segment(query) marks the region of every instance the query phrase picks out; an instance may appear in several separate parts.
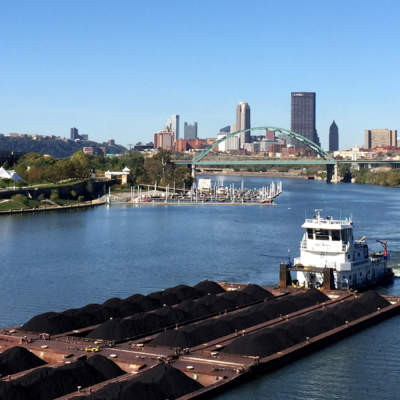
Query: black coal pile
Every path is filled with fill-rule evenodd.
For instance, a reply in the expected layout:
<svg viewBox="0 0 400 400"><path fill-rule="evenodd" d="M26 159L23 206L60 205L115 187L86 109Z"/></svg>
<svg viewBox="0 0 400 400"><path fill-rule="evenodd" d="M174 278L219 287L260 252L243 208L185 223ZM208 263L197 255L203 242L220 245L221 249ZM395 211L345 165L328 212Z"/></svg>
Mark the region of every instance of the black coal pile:
<svg viewBox="0 0 400 400"><path fill-rule="evenodd" d="M56 368L43 367L35 370L13 381L7 382L3 382L0 386L0 399L4 399L17 400L21 399L28 400L48 400L56 398L72 392L76 391L78 386L87 387L112 378L118 377L124 373L117 365L110 360L97 354L86 361L80 360L73 363Z"/></svg>
<svg viewBox="0 0 400 400"><path fill-rule="evenodd" d="M196 300L186 300L180 303L175 307L163 307L151 312L136 314L131 318L127 319L116 318L106 321L97 328L90 332L87 336L95 339L122 340L138 336L152 333L164 328L173 326L179 323L186 322L196 318L204 317L211 314L223 312L226 310L253 303L258 300L268 299L273 296L267 291L255 285L249 286L247 292L239 291L225 292L219 295L212 294L208 294Z"/></svg>
<svg viewBox="0 0 400 400"><path fill-rule="evenodd" d="M375 292L368 292L355 299L339 303L328 307L323 310L315 311L307 315L293 319L273 327L264 329L256 333L238 338L230 344L225 347L222 351L229 354L240 354L264 357L275 353L284 349L305 341L307 337L311 338L343 325L346 323L367 315L377 310L377 308L383 308L391 304Z"/></svg>
<svg viewBox="0 0 400 400"><path fill-rule="evenodd" d="M256 300L270 298L274 297L273 294L266 290L261 287L261 286L253 284L248 284L248 285L240 291L244 293L249 296L253 299Z"/></svg>
<svg viewBox="0 0 400 400"><path fill-rule="evenodd" d="M184 300L193 299L199 298L199 297L203 296L205 292L197 288L184 285L179 285L172 288L165 289L165 290L152 293L147 296L151 299L154 299L158 301L162 304L171 305L176 304Z"/></svg>
<svg viewBox="0 0 400 400"><path fill-rule="evenodd" d="M215 282L207 280L204 280L195 285L194 288L198 289L199 290L205 294L217 294L222 293L225 291L224 290L220 285Z"/></svg>
<svg viewBox="0 0 400 400"><path fill-rule="evenodd" d="M0 376L4 376L13 374L36 367L46 364L45 362L25 348L17 346L9 349L0 354Z"/></svg>
<svg viewBox="0 0 400 400"><path fill-rule="evenodd" d="M132 318L126 319L117 318L107 321L89 333L87 337L100 339L113 340L120 340L134 337L139 335L153 332L168 326L172 326L185 320L188 318L188 314L180 309L168 307L164 307L155 311L144 313L135 314Z"/></svg>
<svg viewBox="0 0 400 400"><path fill-rule="evenodd" d="M329 300L326 296L318 290L313 289L304 293L270 300L267 296L268 301L250 307L244 310L218 317L218 319L212 319L190 326L184 326L177 329L164 332L160 334L151 341L152 344L173 347L178 347L182 348L195 346L250 327L258 324L299 310ZM240 292L230 292L229 295L238 295L240 301ZM220 297L229 294L227 293Z"/></svg>
<svg viewBox="0 0 400 400"><path fill-rule="evenodd" d="M63 312L49 312L37 315L24 324L22 328L27 331L40 332L46 332L51 334L55 334L70 331L81 328L102 323L111 318L120 318L132 315L137 313L150 311L166 305L170 305L179 303L185 300L192 300L203 296L211 291L216 291L215 285L224 291L217 283L207 281L207 283L202 282L196 287L192 287L184 285L179 285L159 292L155 292L145 296L138 294L133 295L125 299L113 298L108 300L102 304L90 304L80 308L67 310Z"/></svg>
<svg viewBox="0 0 400 400"><path fill-rule="evenodd" d="M196 381L188 377L184 373L166 364L162 364L140 374L128 381L112 383L100 390L88 396L77 396L70 400L129 400L133 399L142 400L156 400L175 399L184 395L195 391L204 387Z"/></svg>

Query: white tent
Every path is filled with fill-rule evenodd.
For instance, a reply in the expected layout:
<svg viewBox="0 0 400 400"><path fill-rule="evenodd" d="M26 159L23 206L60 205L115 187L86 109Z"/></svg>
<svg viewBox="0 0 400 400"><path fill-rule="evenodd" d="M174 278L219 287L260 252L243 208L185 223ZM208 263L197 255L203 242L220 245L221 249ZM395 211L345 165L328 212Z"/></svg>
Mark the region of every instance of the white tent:
<svg viewBox="0 0 400 400"><path fill-rule="evenodd" d="M14 181L14 182L24 180L13 170L6 170L2 167L0 167L0 179L9 179Z"/></svg>

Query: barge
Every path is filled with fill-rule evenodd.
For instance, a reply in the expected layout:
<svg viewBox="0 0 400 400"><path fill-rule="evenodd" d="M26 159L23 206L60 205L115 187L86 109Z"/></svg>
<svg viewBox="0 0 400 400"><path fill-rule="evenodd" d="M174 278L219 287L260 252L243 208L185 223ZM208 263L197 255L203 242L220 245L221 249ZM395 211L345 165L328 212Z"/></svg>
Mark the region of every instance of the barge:
<svg viewBox="0 0 400 400"><path fill-rule="evenodd" d="M270 371L342 338L400 312L400 298L380 295L372 291L361 294L352 291L286 287L261 287L256 285L206 281L192 287L182 285L145 296L133 295L126 299L112 299L104 303L58 313L47 313L34 317L24 325L2 330L0 334L0 373L3 366L2 355L17 348L27 350L39 360L41 364L2 376L0 382L0 398L18 399L18 391L29 387L34 395L38 389L50 392L46 398L89 400L102 399L116 400L132 392L139 398L150 398L140 394L143 386L158 382L152 389L152 398L170 398L187 399L208 398L263 371ZM99 363L112 363L117 371L114 375L103 375L95 381L85 378L85 372L74 376L75 381L69 375L74 368L91 369ZM56 389L50 384L61 377L65 382ZM24 398L30 400L29 393Z"/></svg>

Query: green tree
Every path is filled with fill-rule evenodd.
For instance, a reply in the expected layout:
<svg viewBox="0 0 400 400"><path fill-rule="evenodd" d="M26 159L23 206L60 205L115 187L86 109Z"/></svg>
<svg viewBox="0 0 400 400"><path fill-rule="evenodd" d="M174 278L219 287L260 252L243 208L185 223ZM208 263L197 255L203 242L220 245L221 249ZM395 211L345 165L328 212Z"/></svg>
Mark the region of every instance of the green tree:
<svg viewBox="0 0 400 400"><path fill-rule="evenodd" d="M349 165L347 164L341 164L338 171L340 176L342 177L342 181L347 183L351 182L352 176L351 170Z"/></svg>

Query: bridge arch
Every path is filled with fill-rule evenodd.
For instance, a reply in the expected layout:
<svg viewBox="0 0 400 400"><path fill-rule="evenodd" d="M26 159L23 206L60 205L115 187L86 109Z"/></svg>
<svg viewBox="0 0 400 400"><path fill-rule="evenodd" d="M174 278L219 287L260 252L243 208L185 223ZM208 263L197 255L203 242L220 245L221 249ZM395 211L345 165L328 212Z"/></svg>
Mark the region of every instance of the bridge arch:
<svg viewBox="0 0 400 400"><path fill-rule="evenodd" d="M257 130L272 130L276 132L284 133L302 143L307 147L314 151L322 158L326 160L331 159L331 156L315 143L309 139L293 131L284 128L265 126L260 127L255 127L247 129L235 131L228 134L224 137L215 141L214 143L202 151L196 156L192 159L194 164L201 161L205 156L221 143L234 136L245 132Z"/></svg>

